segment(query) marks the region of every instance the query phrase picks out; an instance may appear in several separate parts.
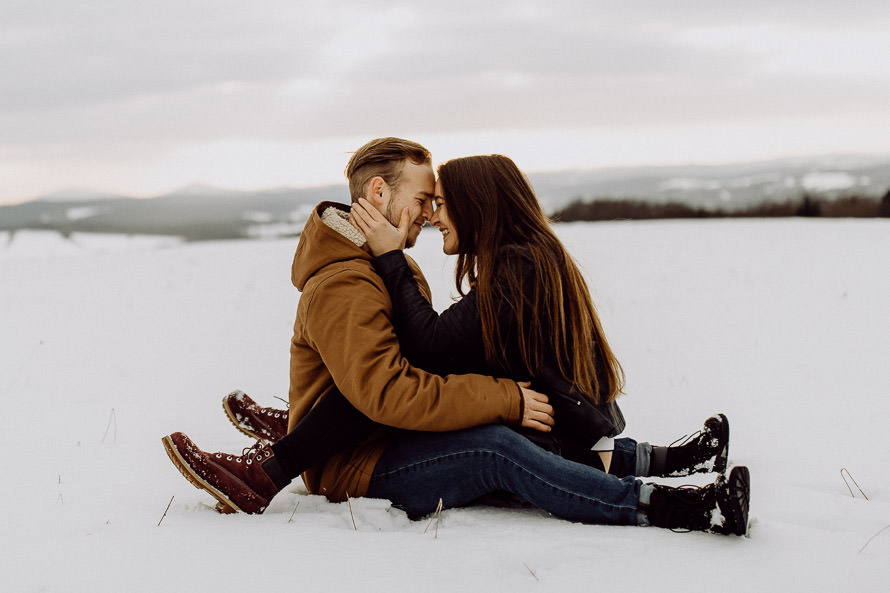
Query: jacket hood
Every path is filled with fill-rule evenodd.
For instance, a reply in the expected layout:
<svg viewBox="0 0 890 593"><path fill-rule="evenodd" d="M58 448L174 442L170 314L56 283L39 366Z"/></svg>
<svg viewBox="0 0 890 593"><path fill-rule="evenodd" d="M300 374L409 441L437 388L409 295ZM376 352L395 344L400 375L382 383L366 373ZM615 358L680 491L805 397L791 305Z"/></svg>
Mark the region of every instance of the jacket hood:
<svg viewBox="0 0 890 593"><path fill-rule="evenodd" d="M320 270L329 265L340 262L361 259L372 261L372 256L364 246L365 242L364 237L349 224L348 219L350 208L346 205L334 202L322 202L314 209L301 234L292 267L292 281L295 287L302 292L308 280Z"/></svg>

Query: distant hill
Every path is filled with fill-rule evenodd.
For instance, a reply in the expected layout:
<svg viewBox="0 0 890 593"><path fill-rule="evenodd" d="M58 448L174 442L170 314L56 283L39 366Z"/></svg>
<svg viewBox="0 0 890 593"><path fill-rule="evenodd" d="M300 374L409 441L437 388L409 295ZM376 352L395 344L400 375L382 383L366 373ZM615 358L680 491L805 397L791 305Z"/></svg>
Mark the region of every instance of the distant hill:
<svg viewBox="0 0 890 593"><path fill-rule="evenodd" d="M656 204L679 203L695 209L732 211L747 209L760 204L782 203L808 195L829 199L853 196L878 198L890 190L890 157L852 156L789 159L716 166L639 167L557 171L531 174L530 178L545 210L552 213L575 201L620 200L651 202ZM345 184L311 188L285 188L257 191L239 191L200 186L190 186L169 194L143 199L95 194L81 191L58 192L27 203L0 207L0 231L13 231L21 229L51 229L66 234L77 232L171 235L190 240L203 240L295 235L299 233L313 206L323 200L346 202L347 194Z"/></svg>
<svg viewBox="0 0 890 593"><path fill-rule="evenodd" d="M879 198L890 189L890 157L856 156L835 156L831 157L786 159L715 166L694 166L613 168L596 170L578 170L544 173L530 176L540 200L548 212L553 212L576 200L619 199L650 201L661 204L672 202L684 204L692 208L739 210L762 204L779 203L799 198L805 194L829 198L852 196Z"/></svg>
<svg viewBox="0 0 890 593"><path fill-rule="evenodd" d="M298 234L315 204L324 200L343 201L344 187L336 186L297 189L289 188L250 192L192 186L179 191L152 198L139 199L124 197L78 195L74 198L56 195L17 205L0 207L0 230L39 229L57 230L64 234L79 232L168 235L179 236L191 241L293 235Z"/></svg>

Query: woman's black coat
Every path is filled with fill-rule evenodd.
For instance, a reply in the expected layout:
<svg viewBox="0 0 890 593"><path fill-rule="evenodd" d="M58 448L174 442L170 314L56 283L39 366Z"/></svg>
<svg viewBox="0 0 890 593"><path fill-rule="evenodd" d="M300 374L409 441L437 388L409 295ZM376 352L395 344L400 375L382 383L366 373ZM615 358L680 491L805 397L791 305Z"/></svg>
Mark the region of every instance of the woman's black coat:
<svg viewBox="0 0 890 593"><path fill-rule="evenodd" d="M402 251L391 251L375 259L375 268L384 280L393 302L394 324L403 352L412 364L439 374L477 373L523 381L531 381L533 389L547 395L554 409L555 425L551 432L545 433L531 429L517 429L538 444L569 459L597 465L598 457L589 451L601 437L614 437L624 429L625 421L617 403L594 404L576 389L560 372L555 359L551 356L540 369L527 370L519 353L516 323L508 306L499 307L499 327L505 332L503 344L507 344L506 363L495 367L486 364L481 323L475 288L439 315L420 292ZM509 245L501 251L498 260L502 266L522 266L525 284L536 281L529 256L523 248ZM503 277L495 272L494 289L503 288Z"/></svg>

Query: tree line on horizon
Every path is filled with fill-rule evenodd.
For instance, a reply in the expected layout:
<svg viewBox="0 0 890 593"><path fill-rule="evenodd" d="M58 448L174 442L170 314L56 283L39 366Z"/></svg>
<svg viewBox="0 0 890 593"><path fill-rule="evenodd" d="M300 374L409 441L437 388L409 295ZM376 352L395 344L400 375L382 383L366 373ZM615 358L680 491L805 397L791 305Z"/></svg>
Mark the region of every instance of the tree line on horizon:
<svg viewBox="0 0 890 593"><path fill-rule="evenodd" d="M890 217L890 190L881 198L867 197L854 195L832 198L805 193L798 197L781 202L763 202L749 207L732 209L695 207L679 202L667 202L661 203L636 199L598 198L586 200L579 197L551 214L551 219L557 222L630 220L681 219L809 217L844 218L865 218Z"/></svg>

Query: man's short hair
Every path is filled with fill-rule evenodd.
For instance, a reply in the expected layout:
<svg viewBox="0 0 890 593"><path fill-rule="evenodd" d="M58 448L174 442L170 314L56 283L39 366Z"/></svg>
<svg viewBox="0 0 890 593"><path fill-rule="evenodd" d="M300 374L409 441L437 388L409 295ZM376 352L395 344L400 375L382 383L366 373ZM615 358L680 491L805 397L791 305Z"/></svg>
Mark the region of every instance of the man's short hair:
<svg viewBox="0 0 890 593"><path fill-rule="evenodd" d="M353 203L363 196L369 182L375 177L380 176L392 191L396 191L405 160L409 160L416 165L431 163L431 154L426 148L415 142L393 137L387 137L372 140L361 147L353 154L346 168L345 173L349 183L349 190Z"/></svg>

